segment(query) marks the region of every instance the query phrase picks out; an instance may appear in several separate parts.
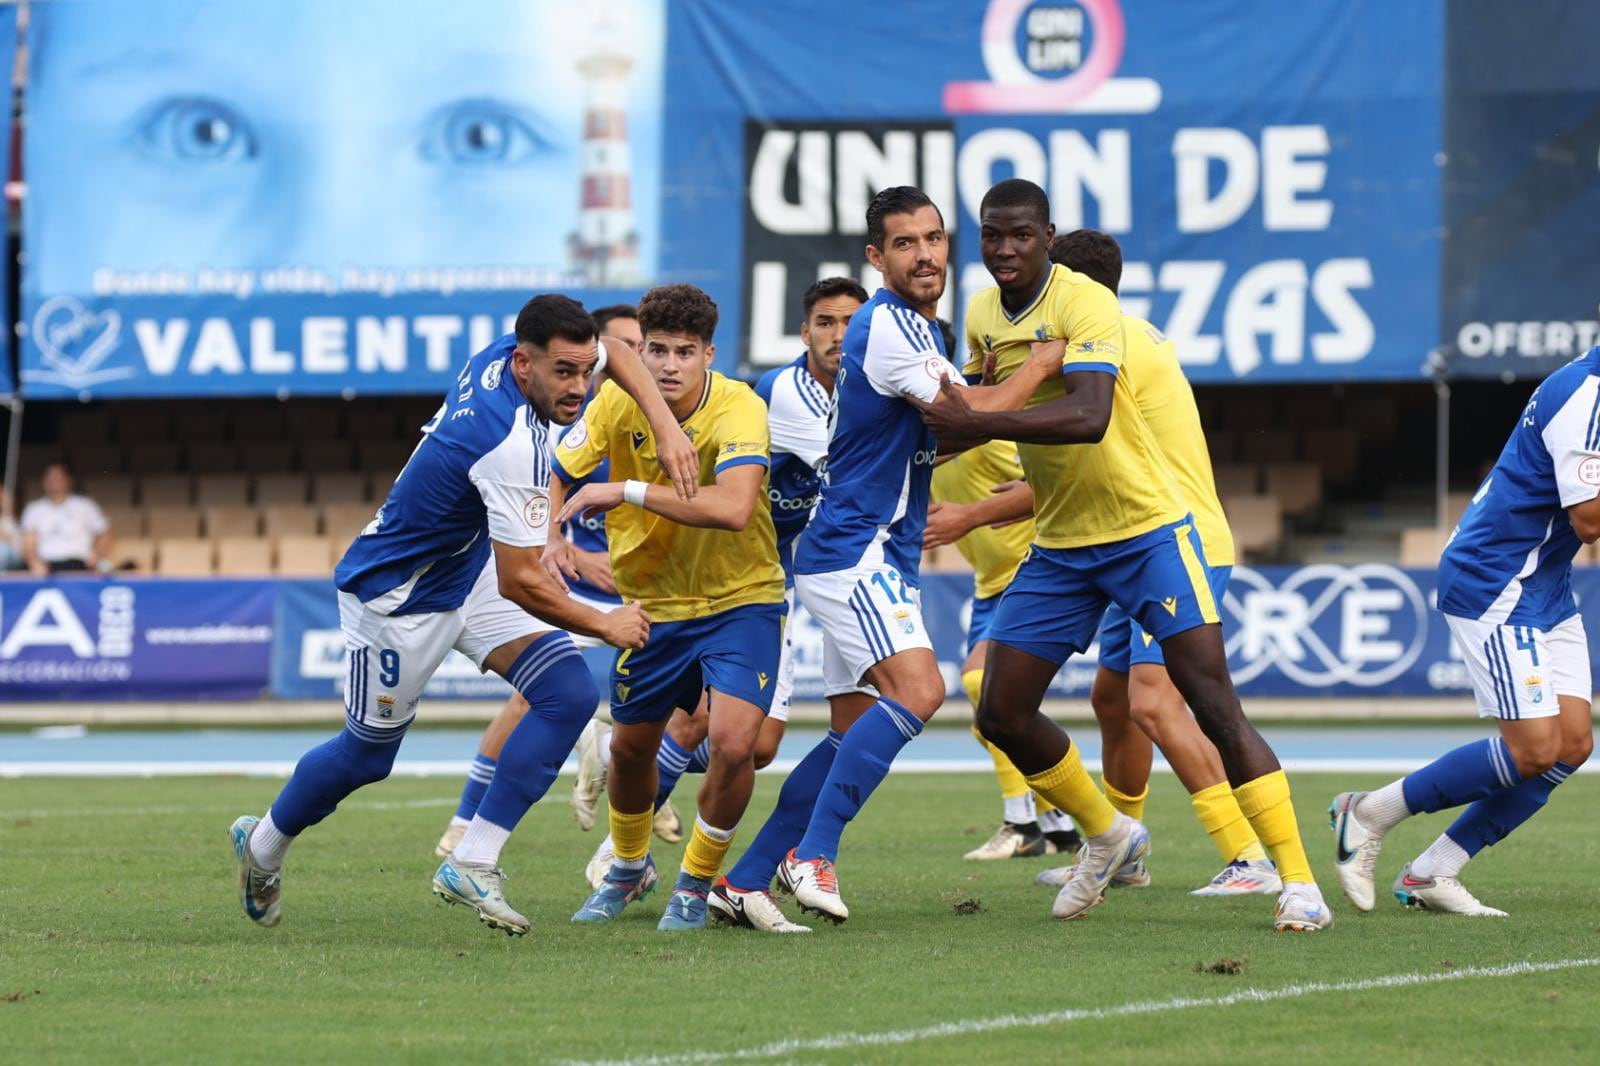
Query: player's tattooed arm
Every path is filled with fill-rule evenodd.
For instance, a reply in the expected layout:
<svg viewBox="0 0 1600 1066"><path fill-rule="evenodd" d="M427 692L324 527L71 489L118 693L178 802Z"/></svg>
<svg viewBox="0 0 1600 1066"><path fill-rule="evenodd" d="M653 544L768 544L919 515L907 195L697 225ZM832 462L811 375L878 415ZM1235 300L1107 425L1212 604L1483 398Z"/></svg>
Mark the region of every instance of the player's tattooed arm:
<svg viewBox="0 0 1600 1066"><path fill-rule="evenodd" d="M649 616L636 604L625 605L609 613L596 610L574 599L544 566L541 547L520 547L492 541L500 594L542 620L569 632L597 637L618 648L642 647L648 636Z"/></svg>
<svg viewBox="0 0 1600 1066"><path fill-rule="evenodd" d="M671 481L680 499L691 500L699 493L700 463L698 453L672 414L654 381L637 354L616 338L600 338L606 349L606 370L622 390L634 400L649 422L656 445L658 462Z"/></svg>
<svg viewBox="0 0 1600 1066"><path fill-rule="evenodd" d="M728 467L718 473L714 484L702 487L700 493L692 500L683 500L664 486L652 484L645 487L644 509L681 524L703 528L739 531L745 528L762 493L766 470L764 464L747 463ZM624 503L624 483L608 482L586 484L564 504L557 518L558 525L586 513L608 511Z"/></svg>

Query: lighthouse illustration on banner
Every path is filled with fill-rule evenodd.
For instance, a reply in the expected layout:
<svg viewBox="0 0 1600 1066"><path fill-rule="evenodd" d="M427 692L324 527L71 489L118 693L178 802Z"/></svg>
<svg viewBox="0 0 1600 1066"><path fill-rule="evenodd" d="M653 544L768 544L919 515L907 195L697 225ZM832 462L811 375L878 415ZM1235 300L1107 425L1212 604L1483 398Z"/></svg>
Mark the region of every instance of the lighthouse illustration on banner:
<svg viewBox="0 0 1600 1066"><path fill-rule="evenodd" d="M619 31L609 18L596 23L587 51L578 59L577 70L585 86L580 203L577 229L569 239L569 267L590 286L619 287L643 283L639 261L639 239L632 203L631 170L626 103L629 75L635 65L630 35Z"/></svg>

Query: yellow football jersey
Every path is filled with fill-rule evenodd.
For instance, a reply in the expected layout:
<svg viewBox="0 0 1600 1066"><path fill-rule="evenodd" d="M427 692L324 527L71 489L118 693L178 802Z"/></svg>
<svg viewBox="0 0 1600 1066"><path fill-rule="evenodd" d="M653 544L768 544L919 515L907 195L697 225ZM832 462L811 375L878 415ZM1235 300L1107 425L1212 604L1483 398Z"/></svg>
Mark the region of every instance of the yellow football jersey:
<svg viewBox="0 0 1600 1066"><path fill-rule="evenodd" d="M997 355L996 377L1002 381L1029 357L1029 345L1035 340L1066 339L1063 374L1083 368L1116 373L1111 416L1104 438L1097 444L1046 445L1018 444L1021 461L1035 494L1036 543L1046 548L1075 548L1125 540L1182 519L1187 512L1176 479L1139 411L1128 376L1121 373L1126 349L1122 314L1114 293L1083 275L1054 264L1049 277L1030 305L1013 316L1003 308L998 287L979 292L973 299L967 315L968 374L980 373L986 352ZM1063 377L1048 379L1027 403L1030 408L1066 395Z"/></svg>
<svg viewBox="0 0 1600 1066"><path fill-rule="evenodd" d="M1195 519L1195 525L1209 566L1232 566L1236 560L1233 538L1216 490L1208 448L1191 386L1184 375L1174 345L1152 323L1133 316L1124 316L1126 351L1124 365L1140 412L1153 434L1177 480L1184 500Z"/></svg>
<svg viewBox="0 0 1600 1066"><path fill-rule="evenodd" d="M936 467L932 479L931 494L935 502L967 504L989 499L995 486L1024 478L1016 444L997 440L958 455ZM1034 538L1034 521L1030 518L995 529L985 525L959 539L954 546L975 569L975 597L987 598L1000 594L1010 583Z"/></svg>
<svg viewBox="0 0 1600 1066"><path fill-rule="evenodd" d="M629 601L637 599L655 621L676 621L701 617L750 603L782 603L785 590L771 515L763 493L742 532L686 526L627 503L607 512L607 538L613 574L620 596ZM657 459L654 440L644 413L618 385L608 381L589 405L582 420L566 433L552 458L556 474L569 484L593 471L603 458L610 458L610 478L672 486ZM751 388L709 370L699 406L680 424L697 449L701 463L701 484L712 484L720 471L746 463L769 464L769 443L766 407Z"/></svg>

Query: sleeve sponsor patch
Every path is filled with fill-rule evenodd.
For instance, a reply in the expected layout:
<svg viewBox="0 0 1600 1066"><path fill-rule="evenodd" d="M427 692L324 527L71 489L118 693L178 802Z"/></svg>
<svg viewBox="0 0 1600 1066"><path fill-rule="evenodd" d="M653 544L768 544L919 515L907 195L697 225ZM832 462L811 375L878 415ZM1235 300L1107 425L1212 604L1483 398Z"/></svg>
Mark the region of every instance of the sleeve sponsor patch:
<svg viewBox="0 0 1600 1066"><path fill-rule="evenodd" d="M523 509L523 516L529 527L533 529L540 529L546 526L549 520L550 504L548 498L542 495L530 497Z"/></svg>
<svg viewBox="0 0 1600 1066"><path fill-rule="evenodd" d="M1582 460L1578 465L1577 472L1579 480L1585 484L1590 485L1600 486L1600 456L1591 456Z"/></svg>

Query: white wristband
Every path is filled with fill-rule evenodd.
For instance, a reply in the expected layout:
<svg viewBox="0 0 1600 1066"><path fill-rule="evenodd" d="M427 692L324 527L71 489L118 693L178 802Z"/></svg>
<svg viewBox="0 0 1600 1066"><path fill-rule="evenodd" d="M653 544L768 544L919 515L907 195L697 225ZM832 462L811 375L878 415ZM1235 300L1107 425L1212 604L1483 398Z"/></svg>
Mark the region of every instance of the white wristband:
<svg viewBox="0 0 1600 1066"><path fill-rule="evenodd" d="M623 498L624 502L640 507L645 507L647 486L645 482L630 479L625 482L623 488Z"/></svg>

